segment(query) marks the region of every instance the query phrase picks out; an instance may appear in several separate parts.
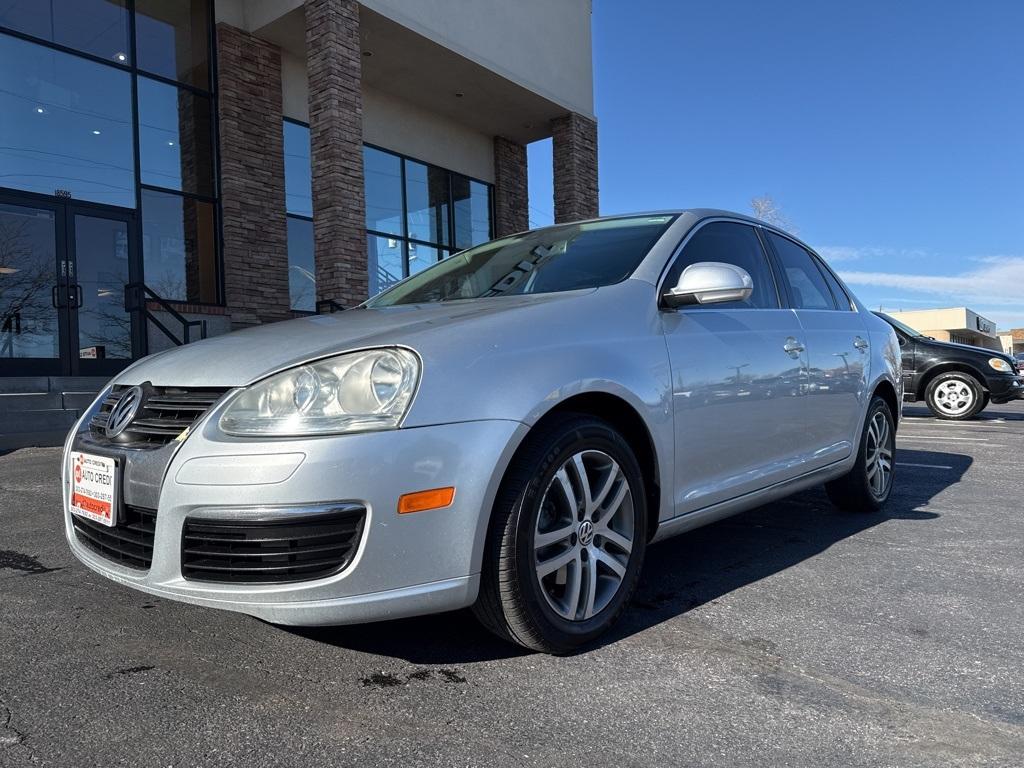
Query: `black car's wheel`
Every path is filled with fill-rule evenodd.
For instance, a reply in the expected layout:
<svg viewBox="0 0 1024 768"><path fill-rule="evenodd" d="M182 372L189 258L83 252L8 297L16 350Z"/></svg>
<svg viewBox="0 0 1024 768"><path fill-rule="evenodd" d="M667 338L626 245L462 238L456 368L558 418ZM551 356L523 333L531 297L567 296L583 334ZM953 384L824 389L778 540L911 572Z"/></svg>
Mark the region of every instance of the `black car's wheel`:
<svg viewBox="0 0 1024 768"><path fill-rule="evenodd" d="M588 416L566 414L529 436L510 466L496 500L489 529L479 598L473 610L482 623L501 637L534 650L550 653L567 653L599 636L615 622L636 588L644 556L647 536L646 497L641 469L631 448L621 435L605 422Z"/></svg>
<svg viewBox="0 0 1024 768"><path fill-rule="evenodd" d="M850 473L826 484L826 490L831 501L838 507L846 511L858 511L871 512L878 511L886 502L891 492L895 466L895 426L891 409L883 398L875 396L870 405L862 434L856 463Z"/></svg>
<svg viewBox="0 0 1024 768"><path fill-rule="evenodd" d="M985 407L986 403L984 389L975 377L967 373L956 371L939 374L926 387L925 398L926 404L937 418L949 420L964 420L971 419Z"/></svg>

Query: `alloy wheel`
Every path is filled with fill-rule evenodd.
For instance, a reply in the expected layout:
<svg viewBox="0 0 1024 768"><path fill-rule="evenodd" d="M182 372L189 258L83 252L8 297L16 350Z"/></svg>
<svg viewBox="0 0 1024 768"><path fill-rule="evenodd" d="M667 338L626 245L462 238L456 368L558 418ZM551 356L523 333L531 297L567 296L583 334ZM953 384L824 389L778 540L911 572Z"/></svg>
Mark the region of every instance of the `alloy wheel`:
<svg viewBox="0 0 1024 768"><path fill-rule="evenodd" d="M971 387L966 383L957 379L951 379L937 386L933 394L933 400L935 404L942 413L952 416L959 416L970 410L975 401L975 396Z"/></svg>
<svg viewBox="0 0 1024 768"><path fill-rule="evenodd" d="M598 450L585 450L572 455L556 472L543 497L535 529L533 561L537 579L548 605L562 618L571 621L585 621L600 613L617 594L626 575L634 538L635 512L631 488L620 466L610 455Z"/></svg>
<svg viewBox="0 0 1024 768"><path fill-rule="evenodd" d="M894 446L894 440L892 430L883 412L876 412L869 424L866 445L866 466L868 482L872 493L876 499L884 499L892 479Z"/></svg>

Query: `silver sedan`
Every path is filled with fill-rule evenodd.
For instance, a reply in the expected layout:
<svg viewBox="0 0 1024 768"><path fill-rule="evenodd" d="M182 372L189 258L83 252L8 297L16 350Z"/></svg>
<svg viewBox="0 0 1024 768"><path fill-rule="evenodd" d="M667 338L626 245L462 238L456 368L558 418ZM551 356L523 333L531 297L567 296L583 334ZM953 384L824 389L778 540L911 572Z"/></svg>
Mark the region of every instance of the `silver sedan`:
<svg viewBox="0 0 1024 768"><path fill-rule="evenodd" d="M171 599L242 612L279 624L322 625L371 621L471 607L499 636L537 650L562 654L594 639L616 620L636 588L648 544L824 482L836 505L855 512L876 512L891 494L901 397L900 351L893 329L867 311L812 249L770 225L723 211L692 210L606 218L539 229L480 245L414 275L355 309L245 330L143 358L114 379L74 428L65 443L62 483L67 537L74 554L90 568L126 586Z"/></svg>

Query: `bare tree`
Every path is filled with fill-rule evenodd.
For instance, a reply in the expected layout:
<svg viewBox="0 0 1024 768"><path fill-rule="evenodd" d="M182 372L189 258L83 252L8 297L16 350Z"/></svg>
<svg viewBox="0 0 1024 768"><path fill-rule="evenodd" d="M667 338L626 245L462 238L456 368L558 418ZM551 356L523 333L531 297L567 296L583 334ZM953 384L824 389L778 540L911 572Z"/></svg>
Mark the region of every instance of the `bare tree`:
<svg viewBox="0 0 1024 768"><path fill-rule="evenodd" d="M754 217L768 223L796 234L797 231L790 220L783 214L781 206L779 206L769 194L764 195L752 198L750 205Z"/></svg>

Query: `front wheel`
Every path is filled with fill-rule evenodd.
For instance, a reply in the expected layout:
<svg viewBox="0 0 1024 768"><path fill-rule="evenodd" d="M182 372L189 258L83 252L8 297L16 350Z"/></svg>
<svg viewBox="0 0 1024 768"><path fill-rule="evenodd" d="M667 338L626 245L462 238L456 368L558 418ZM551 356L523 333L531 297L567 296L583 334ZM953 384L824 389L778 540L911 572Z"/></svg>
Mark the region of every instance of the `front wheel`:
<svg viewBox="0 0 1024 768"><path fill-rule="evenodd" d="M826 484L826 491L833 504L846 511L858 511L871 512L878 511L885 504L891 492L895 466L895 429L893 416L890 407L882 397L874 396L871 402L860 440L857 460L850 473Z"/></svg>
<svg viewBox="0 0 1024 768"><path fill-rule="evenodd" d="M597 638L617 620L636 588L645 552L647 533L646 496L642 474L634 453L623 437L607 423L586 415L563 415L528 437L506 474L494 508L488 535L479 598L473 610L484 625L502 638L534 650L555 654L566 653Z"/></svg>
<svg viewBox="0 0 1024 768"><path fill-rule="evenodd" d="M984 389L975 377L967 373L956 371L937 375L927 386L925 396L926 404L935 416L941 419L961 421L971 419L985 407L986 403Z"/></svg>

